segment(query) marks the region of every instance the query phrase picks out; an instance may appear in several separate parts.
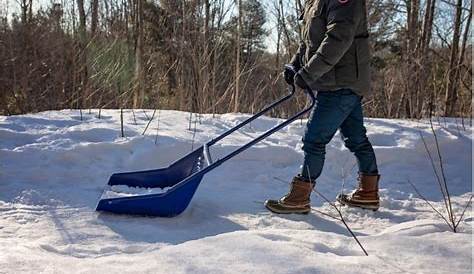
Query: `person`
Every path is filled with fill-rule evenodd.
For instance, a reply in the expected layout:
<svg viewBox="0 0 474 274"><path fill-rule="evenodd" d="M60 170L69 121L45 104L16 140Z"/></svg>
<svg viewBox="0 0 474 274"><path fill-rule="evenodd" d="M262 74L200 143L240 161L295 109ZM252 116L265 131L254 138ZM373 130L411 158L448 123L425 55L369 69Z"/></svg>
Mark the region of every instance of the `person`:
<svg viewBox="0 0 474 274"><path fill-rule="evenodd" d="M297 52L289 64L285 66L283 73L288 84L294 84L300 88L317 91L316 104L310 115L303 138L304 160L300 174L292 179L290 192L279 199L265 201L266 209L276 213L299 213L306 214L311 211L310 196L315 184L322 171L325 158L325 148L338 129L347 148L355 154L359 168L358 187L352 193L337 196L337 201L345 205L375 210L379 208L378 184L380 177L373 148L367 137L363 121L362 98L370 94L370 58L366 9L366 0L307 0L300 20L303 20L302 41Z"/></svg>

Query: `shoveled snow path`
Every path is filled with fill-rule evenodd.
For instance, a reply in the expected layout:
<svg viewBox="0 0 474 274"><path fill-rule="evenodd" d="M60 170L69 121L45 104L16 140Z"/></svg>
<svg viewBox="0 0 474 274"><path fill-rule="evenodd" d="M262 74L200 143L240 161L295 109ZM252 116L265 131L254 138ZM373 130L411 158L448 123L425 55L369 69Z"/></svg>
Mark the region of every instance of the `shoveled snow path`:
<svg viewBox="0 0 474 274"><path fill-rule="evenodd" d="M366 258L341 224L315 211L307 216L289 215L285 216L268 213L261 204L268 197L278 197L287 191L287 185L280 180L288 181L298 171L302 156L300 139L305 126L299 120L205 176L188 209L175 219L122 216L94 212L94 208L111 173L163 167L187 153L195 147L248 117L244 114L202 115L193 141L193 132L187 130L189 113L161 110L157 141L155 145L157 121L153 122L145 137L141 135L147 121L143 111L135 111L136 126L131 111L126 111L126 138L120 138L119 110L104 110L101 119L96 118L97 110L80 121L77 111L53 111L21 116L0 117L0 273L57 273L98 273L106 271L116 273L361 273L472 273L472 211L470 207L460 226L460 233L451 233L447 227L414 192L407 180L411 181L438 208L442 211L442 200L420 136L421 131L434 153L434 143L427 121L367 119L369 137L374 145L382 175L382 208L377 212L343 208L343 214L370 254ZM472 192L471 127L464 131L460 120L435 121L455 211L460 212ZM337 135L328 147L326 167L318 183L318 190L332 198L340 191L343 176L347 192L355 185L355 161ZM277 123L279 119L263 118L216 145L211 151L215 158L224 155ZM313 195L313 209L333 214L329 206Z"/></svg>

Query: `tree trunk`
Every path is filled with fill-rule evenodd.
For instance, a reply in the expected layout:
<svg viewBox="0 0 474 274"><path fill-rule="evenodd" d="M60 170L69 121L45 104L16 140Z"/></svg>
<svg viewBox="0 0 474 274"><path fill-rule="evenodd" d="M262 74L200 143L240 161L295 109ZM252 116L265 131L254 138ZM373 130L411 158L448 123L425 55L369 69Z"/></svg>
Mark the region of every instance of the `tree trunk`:
<svg viewBox="0 0 474 274"><path fill-rule="evenodd" d="M99 0L92 0L91 3L91 36L94 37L97 29L98 23L98 16Z"/></svg>
<svg viewBox="0 0 474 274"><path fill-rule="evenodd" d="M78 11L79 15L79 72L80 90L78 93L78 98L77 102L81 105L77 106L81 109L83 105L87 105L88 93L88 77L87 56L86 47L87 43L86 20L86 15L84 5L84 0L77 0Z"/></svg>
<svg viewBox="0 0 474 274"><path fill-rule="evenodd" d="M240 88L240 75L241 71L240 68L241 42L242 20L242 0L238 0L238 18L237 31L236 36L237 34L236 45L236 54L235 75L235 86L234 101L234 105L233 112L238 112L239 108L239 104L240 94L239 96Z"/></svg>
<svg viewBox="0 0 474 274"><path fill-rule="evenodd" d="M461 52L460 52L456 68L455 83L459 83L461 75L461 70L464 60L465 52L467 44L469 37L469 33L472 17L472 5L470 9L469 8L469 13L464 31L463 38L461 46ZM461 114L464 118L464 112L462 108L461 109ZM469 93L472 98L472 92L469 92ZM468 101L471 103L472 99Z"/></svg>
<svg viewBox="0 0 474 274"><path fill-rule="evenodd" d="M140 108L143 106L144 98L144 80L143 57L143 0L137 0L136 7L136 16L135 20L136 28L135 27L136 35L135 63L135 78L136 82L134 95L133 108Z"/></svg>
<svg viewBox="0 0 474 274"><path fill-rule="evenodd" d="M202 90L203 100L201 109L203 110L208 108L212 101L212 96L209 91L210 91L210 73L209 73L211 66L211 61L209 52L210 42L209 24L210 22L210 0L205 0L204 3L205 12L203 42L202 40L203 47L202 66L199 68L202 73L201 78L202 76Z"/></svg>
<svg viewBox="0 0 474 274"><path fill-rule="evenodd" d="M456 12L455 17L453 38L452 40L450 58L448 73L447 83L445 97L445 107L444 116L453 116L455 113L455 107L457 99L457 86L458 88L456 77L459 69L457 65L461 27L462 4L462 0L457 0L456 7Z"/></svg>
<svg viewBox="0 0 474 274"><path fill-rule="evenodd" d="M416 50L417 38L419 15L419 0L410 0L408 8L408 18L407 16L408 24L407 28L408 32L408 35L406 60L408 65L407 72L407 87L406 94L407 106L406 104L407 117L411 118L416 115L415 111L416 103L417 86L418 78L416 58Z"/></svg>
<svg viewBox="0 0 474 274"><path fill-rule="evenodd" d="M426 108L426 100L425 100L428 96L427 87L427 83L429 75L430 69L430 64L428 56L429 51L428 50L432 35L431 36L436 2L436 0L426 0L426 6L425 15L423 21L423 25L422 32L419 38L417 49L420 66L419 65L418 78L417 96L416 111L417 115L420 119L423 115L423 109Z"/></svg>

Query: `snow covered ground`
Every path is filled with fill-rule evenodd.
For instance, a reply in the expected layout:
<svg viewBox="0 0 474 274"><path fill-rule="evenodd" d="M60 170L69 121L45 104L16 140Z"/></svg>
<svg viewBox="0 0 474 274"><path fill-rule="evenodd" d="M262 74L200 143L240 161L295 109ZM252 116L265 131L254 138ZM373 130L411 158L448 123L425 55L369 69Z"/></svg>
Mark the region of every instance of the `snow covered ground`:
<svg viewBox="0 0 474 274"><path fill-rule="evenodd" d="M120 137L120 115L118 110L104 110L99 120L95 109L81 121L78 112L66 110L0 118L0 273L313 273L472 273L472 235L473 215L470 207L456 234L414 193L408 179L441 211L443 204L436 180L419 134L423 133L430 148L434 152L434 143L427 121L367 119L368 133L377 153L381 174L381 209L377 212L343 208L345 218L369 253L366 257L341 223L317 212L321 211L335 215L330 206L314 194L312 204L315 211L308 215L277 215L267 212L262 204L265 199L280 197L289 187L280 180L288 181L299 169L302 157L300 138L305 124L296 122L206 175L187 210L176 218L159 218L124 216L96 212L95 207L111 173L164 167L200 144L248 117L242 114L203 115L197 125L193 143L193 132L187 130L189 114L175 111L161 111L159 127L156 118L145 135L141 136L147 121L144 111L136 111L137 126L130 111L125 112L125 138ZM455 212L460 212L472 193L471 128L464 130L459 121L435 121ZM318 190L332 199L339 193L344 177L346 192L355 185L356 171L354 159L337 136L328 146L327 163L317 186ZM279 119L263 118L216 145L211 152L216 157L227 153L277 123ZM146 114L151 117L152 111L147 109Z"/></svg>

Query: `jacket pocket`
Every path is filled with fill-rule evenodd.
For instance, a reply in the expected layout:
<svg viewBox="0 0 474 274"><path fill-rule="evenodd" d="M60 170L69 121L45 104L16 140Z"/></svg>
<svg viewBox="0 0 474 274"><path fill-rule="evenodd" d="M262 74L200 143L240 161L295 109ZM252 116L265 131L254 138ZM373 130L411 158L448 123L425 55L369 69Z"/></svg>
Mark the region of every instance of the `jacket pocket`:
<svg viewBox="0 0 474 274"><path fill-rule="evenodd" d="M358 80L369 81L370 75L370 55L369 42L368 38L364 37L365 38L357 38L353 41L355 41L356 49L356 58L357 78Z"/></svg>
<svg viewBox="0 0 474 274"><path fill-rule="evenodd" d="M334 67L337 85L343 86L352 84L357 80L358 76L358 70L357 51L355 43L353 43L348 50Z"/></svg>
<svg viewBox="0 0 474 274"><path fill-rule="evenodd" d="M333 68L321 76L317 81L320 85L326 86L329 87L336 86L337 82L336 81L336 73L334 68Z"/></svg>

